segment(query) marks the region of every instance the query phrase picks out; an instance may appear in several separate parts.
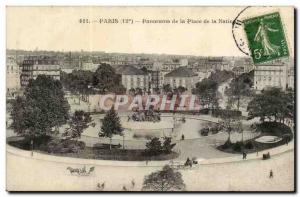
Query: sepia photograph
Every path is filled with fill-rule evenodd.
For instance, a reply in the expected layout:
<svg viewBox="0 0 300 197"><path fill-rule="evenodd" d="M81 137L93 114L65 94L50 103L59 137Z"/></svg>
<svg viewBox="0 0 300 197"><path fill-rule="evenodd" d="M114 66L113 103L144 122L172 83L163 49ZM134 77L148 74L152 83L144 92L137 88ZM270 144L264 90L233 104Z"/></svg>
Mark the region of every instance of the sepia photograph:
<svg viewBox="0 0 300 197"><path fill-rule="evenodd" d="M295 26L295 8L291 6L116 6L50 6L6 6L6 77L6 146L6 190L10 192L29 191L54 191L125 192L296 192L296 158L295 149L296 117Z"/></svg>

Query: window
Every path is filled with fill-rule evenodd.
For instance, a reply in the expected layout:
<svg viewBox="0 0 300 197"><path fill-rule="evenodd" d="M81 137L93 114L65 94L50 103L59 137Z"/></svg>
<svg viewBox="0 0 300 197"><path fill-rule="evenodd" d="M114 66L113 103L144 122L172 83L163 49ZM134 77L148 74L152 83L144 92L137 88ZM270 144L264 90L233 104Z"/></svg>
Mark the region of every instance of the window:
<svg viewBox="0 0 300 197"><path fill-rule="evenodd" d="M137 86L141 86L140 82L140 78L138 76L137 78Z"/></svg>
<svg viewBox="0 0 300 197"><path fill-rule="evenodd" d="M132 88L134 83L132 76L130 79L130 84Z"/></svg>

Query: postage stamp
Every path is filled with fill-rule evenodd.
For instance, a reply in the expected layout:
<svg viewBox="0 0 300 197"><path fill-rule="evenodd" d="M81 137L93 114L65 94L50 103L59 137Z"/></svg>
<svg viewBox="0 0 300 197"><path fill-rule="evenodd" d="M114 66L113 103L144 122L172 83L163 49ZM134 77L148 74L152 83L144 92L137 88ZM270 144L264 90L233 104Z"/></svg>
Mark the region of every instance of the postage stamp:
<svg viewBox="0 0 300 197"><path fill-rule="evenodd" d="M279 12L275 12L268 14L259 16L252 18L247 19L243 21L244 25L244 29L248 40L249 49L251 52L252 59L255 64L273 60L284 57L289 56L289 52L287 43L281 19Z"/></svg>

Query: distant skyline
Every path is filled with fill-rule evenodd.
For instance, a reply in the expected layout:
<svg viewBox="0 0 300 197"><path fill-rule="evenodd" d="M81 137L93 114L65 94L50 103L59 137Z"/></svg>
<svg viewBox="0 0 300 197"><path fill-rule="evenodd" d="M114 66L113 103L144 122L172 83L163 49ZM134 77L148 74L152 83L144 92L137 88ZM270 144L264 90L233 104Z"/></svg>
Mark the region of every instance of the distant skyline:
<svg viewBox="0 0 300 197"><path fill-rule="evenodd" d="M175 56L183 56L200 57L231 57L252 58L249 56L223 56L212 56L194 55L188 55L176 54L154 53L133 53L117 52L119 51L114 52L98 51L87 51L83 50L83 52L92 53L97 53L114 54L118 54L135 55L155 55L160 56L158 55ZM51 50L45 50L41 49L35 50L17 49L5 49L12 51L12 50L17 51L35 52L40 52L44 51L47 52L64 53L70 53L68 52L75 53L79 53L82 51L80 50L67 51L59 50L55 50L57 51Z"/></svg>
<svg viewBox="0 0 300 197"><path fill-rule="evenodd" d="M242 8L226 7L132 7L11 7L7 6L7 48L13 49L34 50L62 51L66 52L71 51L104 51L108 53L147 54L183 55L194 56L246 56L236 47L232 34L232 23L218 24L142 24L138 23L134 24L100 24L96 23L86 24L79 24L79 18L89 18L90 20L102 18L132 18L133 20L150 19L172 19L189 18L196 19L201 18L216 19L220 18L227 19L234 19ZM293 20L292 7L281 8L282 17L286 21ZM287 35L288 43L294 43L293 24L286 23ZM290 44L291 50L290 50L293 55L293 45Z"/></svg>

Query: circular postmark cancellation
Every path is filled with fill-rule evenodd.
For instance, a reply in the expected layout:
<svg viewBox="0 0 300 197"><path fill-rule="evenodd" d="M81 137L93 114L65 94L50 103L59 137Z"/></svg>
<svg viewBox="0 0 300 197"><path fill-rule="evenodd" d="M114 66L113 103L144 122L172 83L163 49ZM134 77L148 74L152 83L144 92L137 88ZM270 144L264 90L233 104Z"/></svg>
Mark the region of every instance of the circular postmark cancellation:
<svg viewBox="0 0 300 197"><path fill-rule="evenodd" d="M240 17L241 17L242 13L247 9L251 7L249 6L247 7L246 7L241 10L233 21L232 24L232 33L234 41L239 50L243 53L249 56L250 54L249 49L248 51L248 46L246 41L242 35L243 35L243 22Z"/></svg>
<svg viewBox="0 0 300 197"><path fill-rule="evenodd" d="M257 7L246 7L241 10L237 16L233 21L232 26L232 34L236 45L242 53L251 56L254 64L256 64L274 60L279 58L288 57L289 53L288 46L282 22L279 11L270 10L270 7L263 7L269 12L265 12L258 14L254 15L249 13L255 13ZM254 17L246 17L250 15Z"/></svg>

